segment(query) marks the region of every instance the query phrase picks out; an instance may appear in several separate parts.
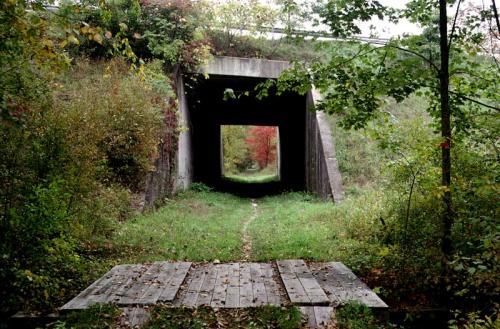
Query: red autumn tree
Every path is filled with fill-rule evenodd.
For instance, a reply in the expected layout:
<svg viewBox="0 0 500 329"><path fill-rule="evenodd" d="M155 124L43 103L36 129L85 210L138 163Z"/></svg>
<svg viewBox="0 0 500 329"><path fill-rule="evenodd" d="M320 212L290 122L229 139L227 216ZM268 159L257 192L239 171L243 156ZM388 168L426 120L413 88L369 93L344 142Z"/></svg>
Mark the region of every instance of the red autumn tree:
<svg viewBox="0 0 500 329"><path fill-rule="evenodd" d="M251 151L252 160L256 161L258 164L260 169L263 169L276 160L276 140L277 132L276 127L268 126L255 126L250 128L248 132L248 136L245 141L249 147Z"/></svg>

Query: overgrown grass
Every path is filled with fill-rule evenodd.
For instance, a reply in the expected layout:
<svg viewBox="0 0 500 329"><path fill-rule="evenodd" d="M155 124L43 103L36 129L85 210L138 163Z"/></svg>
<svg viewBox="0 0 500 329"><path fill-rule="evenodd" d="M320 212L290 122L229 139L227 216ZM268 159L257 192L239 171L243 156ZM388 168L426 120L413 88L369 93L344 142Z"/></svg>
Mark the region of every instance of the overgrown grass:
<svg viewBox="0 0 500 329"><path fill-rule="evenodd" d="M295 258L336 261L342 261L355 268L366 266L378 257L380 246L374 237L381 225L378 221L379 216L385 211L383 197L380 192L371 191L349 199L338 205L321 202L309 195L298 193L285 194L278 196L264 198L257 201L259 205L259 216L251 223L250 228L253 244L253 258L257 260L265 260L289 258ZM361 203L365 207L358 207Z"/></svg>
<svg viewBox="0 0 500 329"><path fill-rule="evenodd" d="M239 198L232 195L212 192L199 192L189 191L168 202L166 206L154 213L139 216L132 221L124 222L113 238L113 243L120 248L129 248L139 251L130 256L130 260L137 262L168 259L177 260L208 261L216 259L223 261L238 259L241 255L240 251L242 242L241 232L242 222L251 215L251 205L248 200Z"/></svg>

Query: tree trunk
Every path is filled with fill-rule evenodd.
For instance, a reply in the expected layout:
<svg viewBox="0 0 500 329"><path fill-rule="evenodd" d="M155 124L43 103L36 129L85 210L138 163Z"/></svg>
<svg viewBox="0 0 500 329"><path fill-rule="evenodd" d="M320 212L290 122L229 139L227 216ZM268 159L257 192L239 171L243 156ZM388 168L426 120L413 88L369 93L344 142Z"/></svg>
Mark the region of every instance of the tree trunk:
<svg viewBox="0 0 500 329"><path fill-rule="evenodd" d="M439 24L440 36L440 47L441 65L439 74L440 82L440 95L441 117L441 130L443 141L441 145L442 151L442 186L445 188L443 200L445 208L443 214L443 232L442 249L443 253L447 258L451 253L451 228L453 220L452 199L450 188L451 182L451 154L450 150L452 146L451 115L449 96L449 56L447 22L447 4L446 0L439 0L440 16Z"/></svg>

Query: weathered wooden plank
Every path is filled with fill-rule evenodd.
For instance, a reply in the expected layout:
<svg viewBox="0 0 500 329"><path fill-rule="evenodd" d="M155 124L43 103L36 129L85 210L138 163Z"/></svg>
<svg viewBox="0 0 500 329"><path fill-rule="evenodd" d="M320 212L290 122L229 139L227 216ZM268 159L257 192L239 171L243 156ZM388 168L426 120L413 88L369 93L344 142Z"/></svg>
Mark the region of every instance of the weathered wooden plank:
<svg viewBox="0 0 500 329"><path fill-rule="evenodd" d="M101 277L94 282L88 287L61 308L62 311L67 310L79 309L83 309L87 307L88 303L88 298L97 291L101 289L108 282L109 282L116 273L129 269L133 265L118 265L114 267L109 271Z"/></svg>
<svg viewBox="0 0 500 329"><path fill-rule="evenodd" d="M275 281L274 276L274 272L271 264L267 263L260 264L262 272L264 276L264 282L268 300L268 304L276 306L280 306L283 302L282 299L279 286L277 282Z"/></svg>
<svg viewBox="0 0 500 329"><path fill-rule="evenodd" d="M210 305L213 307L224 307L226 301L228 281L229 271L229 264L221 264L217 265L218 269L217 277L213 293L212 300Z"/></svg>
<svg viewBox="0 0 500 329"><path fill-rule="evenodd" d="M148 269L150 265L145 265L137 264L139 265L134 265L126 272L122 275L118 275L113 280L112 287L109 292L108 298L104 302L101 298L100 302L114 303L118 303L121 298L126 295L126 294L135 283Z"/></svg>
<svg viewBox="0 0 500 329"><path fill-rule="evenodd" d="M267 296L262 271L259 263L250 263L250 269L252 282L253 298L253 306L262 306L267 304Z"/></svg>
<svg viewBox="0 0 500 329"><path fill-rule="evenodd" d="M282 261L277 261L278 268L283 282L284 284L291 302L298 305L311 305L311 301L295 272L293 265L296 261L288 260L284 260Z"/></svg>
<svg viewBox="0 0 500 329"><path fill-rule="evenodd" d="M146 322L150 319L150 314L149 310L146 309L141 307L124 307L126 308L122 308L124 316L125 316L125 323L122 323L122 326L129 328L136 328L140 327Z"/></svg>
<svg viewBox="0 0 500 329"><path fill-rule="evenodd" d="M311 304L318 305L329 305L329 299L326 294L312 274L312 273L307 266L303 260L297 260L292 262L292 268L295 272L303 287L311 301Z"/></svg>
<svg viewBox="0 0 500 329"><path fill-rule="evenodd" d="M199 295L197 301L197 306L207 306L211 304L213 293L215 286L218 271L217 267L211 264L207 264L209 265L204 266L205 276L204 282L202 284Z"/></svg>
<svg viewBox="0 0 500 329"><path fill-rule="evenodd" d="M230 308L238 308L239 306L240 295L239 292L240 287L239 278L240 266L238 262L230 264L227 291L226 299L225 303L225 307Z"/></svg>
<svg viewBox="0 0 500 329"><path fill-rule="evenodd" d="M192 272L192 277L187 289L187 291L181 303L184 306L191 307L195 307L197 304L198 297L203 283L205 279L206 274L204 268L199 268Z"/></svg>
<svg viewBox="0 0 500 329"><path fill-rule="evenodd" d="M120 293L121 297L117 301L117 305L133 305L139 303L140 298L141 298L151 285L159 274L161 270L161 263L155 263L149 266L148 266L144 273L141 273L141 275L131 282L130 288L124 290L123 293Z"/></svg>
<svg viewBox="0 0 500 329"><path fill-rule="evenodd" d="M314 312L316 320L316 323L318 327L325 327L333 323L332 316L334 311L334 307L320 306L315 306L314 308Z"/></svg>
<svg viewBox="0 0 500 329"><path fill-rule="evenodd" d="M314 271L314 275L318 280L321 286L329 295L331 301L336 304L343 304L353 300L372 308L386 308L388 307L371 289L352 273L352 271L343 264L339 262L331 262L324 264L317 264L313 265Z"/></svg>
<svg viewBox="0 0 500 329"><path fill-rule="evenodd" d="M240 286L239 293L240 297L240 301L239 303L240 307L249 307L253 306L253 294L251 274L250 267L250 263L241 263L240 266L239 280Z"/></svg>
<svg viewBox="0 0 500 329"><path fill-rule="evenodd" d="M171 278L168 282L159 296L157 301L165 302L169 302L173 301L191 266L191 262L179 262L175 264L175 268L173 274L172 272Z"/></svg>
<svg viewBox="0 0 500 329"><path fill-rule="evenodd" d="M163 262L156 262L153 264L159 264L160 269L155 279L151 283L147 289L137 301L136 304L145 305L151 305L156 303L163 290L167 285L171 279L176 267L175 263Z"/></svg>
<svg viewBox="0 0 500 329"><path fill-rule="evenodd" d="M307 328L317 328L316 318L315 316L314 307L312 306L302 306L298 308L307 322Z"/></svg>

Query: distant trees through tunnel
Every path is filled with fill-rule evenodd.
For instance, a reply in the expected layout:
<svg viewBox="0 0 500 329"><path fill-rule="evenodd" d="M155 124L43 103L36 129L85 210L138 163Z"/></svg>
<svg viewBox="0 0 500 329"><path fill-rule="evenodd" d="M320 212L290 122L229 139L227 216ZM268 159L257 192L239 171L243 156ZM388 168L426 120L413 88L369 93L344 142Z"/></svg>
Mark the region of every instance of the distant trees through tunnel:
<svg viewBox="0 0 500 329"><path fill-rule="evenodd" d="M222 157L221 161L222 171L224 178L235 182L250 183L263 183L279 181L280 177L279 158L279 128L275 126L228 125L221 125L221 139Z"/></svg>

